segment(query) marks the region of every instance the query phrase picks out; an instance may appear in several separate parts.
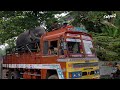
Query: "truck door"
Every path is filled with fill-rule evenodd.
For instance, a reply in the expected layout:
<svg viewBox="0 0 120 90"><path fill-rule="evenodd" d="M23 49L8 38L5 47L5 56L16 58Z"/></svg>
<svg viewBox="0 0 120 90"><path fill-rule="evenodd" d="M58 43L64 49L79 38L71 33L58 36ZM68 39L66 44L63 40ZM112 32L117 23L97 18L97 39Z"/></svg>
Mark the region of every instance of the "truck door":
<svg viewBox="0 0 120 90"><path fill-rule="evenodd" d="M50 63L48 64L52 63L56 63L56 61L58 57L58 40L52 40L48 41L44 41L43 44L43 57L44 63Z"/></svg>

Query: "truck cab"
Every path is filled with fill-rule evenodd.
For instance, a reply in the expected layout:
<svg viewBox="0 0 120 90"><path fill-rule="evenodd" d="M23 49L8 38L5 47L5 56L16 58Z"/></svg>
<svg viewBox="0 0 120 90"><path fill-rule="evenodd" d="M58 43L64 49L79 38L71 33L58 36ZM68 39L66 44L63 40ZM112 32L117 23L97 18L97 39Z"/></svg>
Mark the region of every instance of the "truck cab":
<svg viewBox="0 0 120 90"><path fill-rule="evenodd" d="M41 37L40 42L41 42L40 45L42 57L42 59L41 63L48 64L60 64L63 74L64 78L69 79L99 79L100 77L100 75L98 63L99 61L96 54L93 42L92 36L85 31L87 30L81 30L81 28L79 27L74 27L70 25L67 25L66 27L58 29L59 30L53 30L55 31L48 32ZM46 78L46 74L45 76L44 74L48 72L48 70L43 70L44 75L43 73L43 78Z"/></svg>

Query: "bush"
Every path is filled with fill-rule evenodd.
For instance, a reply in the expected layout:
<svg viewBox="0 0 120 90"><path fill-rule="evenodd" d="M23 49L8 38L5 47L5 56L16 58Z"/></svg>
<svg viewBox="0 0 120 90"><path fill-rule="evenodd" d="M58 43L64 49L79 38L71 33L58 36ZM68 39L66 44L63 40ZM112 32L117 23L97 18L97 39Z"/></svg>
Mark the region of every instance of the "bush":
<svg viewBox="0 0 120 90"><path fill-rule="evenodd" d="M97 54L97 56L100 60L105 61L115 61L120 60L120 52L119 54L120 50L120 37L114 37L116 38L106 35L107 34L102 34L92 33L93 38L96 50Z"/></svg>

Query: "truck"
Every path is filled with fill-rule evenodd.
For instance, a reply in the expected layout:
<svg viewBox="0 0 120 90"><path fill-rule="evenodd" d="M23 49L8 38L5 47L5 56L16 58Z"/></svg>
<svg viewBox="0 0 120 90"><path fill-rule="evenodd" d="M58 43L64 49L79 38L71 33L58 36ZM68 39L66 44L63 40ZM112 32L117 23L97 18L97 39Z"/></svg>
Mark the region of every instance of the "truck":
<svg viewBox="0 0 120 90"><path fill-rule="evenodd" d="M44 33L39 37L39 43L35 46L38 47L35 51L28 48L28 51L22 51L16 50L16 48L11 49L13 50L6 51L6 56L4 57L3 64L2 63L3 70L7 70L6 75L8 79L100 79L100 72L98 62L99 64L99 60L97 57L95 48L92 36L87 32L79 27L75 27L71 25L67 25L67 26L59 28L59 29Z"/></svg>

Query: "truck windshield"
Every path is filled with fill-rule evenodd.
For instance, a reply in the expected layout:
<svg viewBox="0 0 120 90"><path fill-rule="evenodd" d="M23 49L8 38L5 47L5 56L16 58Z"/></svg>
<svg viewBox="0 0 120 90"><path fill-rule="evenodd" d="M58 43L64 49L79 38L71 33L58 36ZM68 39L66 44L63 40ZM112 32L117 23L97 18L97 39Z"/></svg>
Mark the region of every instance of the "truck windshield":
<svg viewBox="0 0 120 90"><path fill-rule="evenodd" d="M67 43L67 45L69 53L78 54L80 53L80 42L81 44L80 39L66 39Z"/></svg>
<svg viewBox="0 0 120 90"><path fill-rule="evenodd" d="M94 54L95 53L92 43L92 41L83 40L83 42L86 54Z"/></svg>

